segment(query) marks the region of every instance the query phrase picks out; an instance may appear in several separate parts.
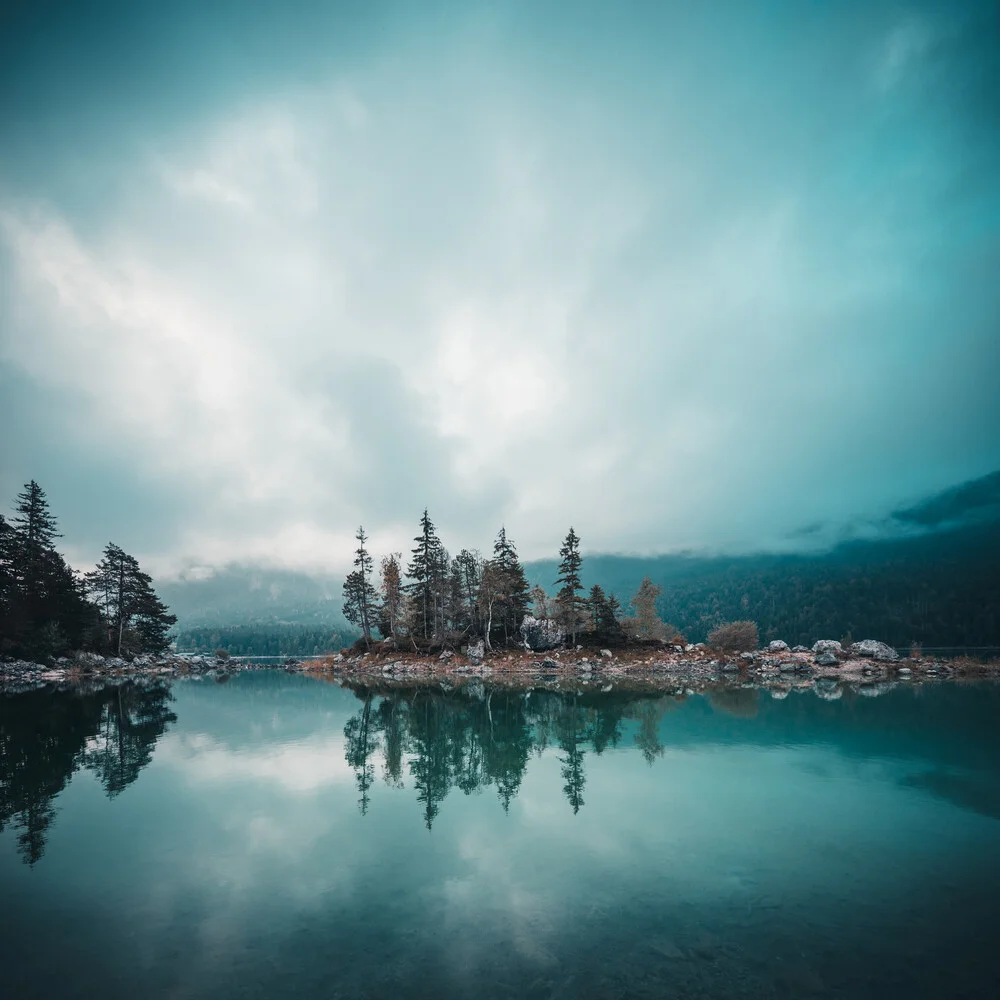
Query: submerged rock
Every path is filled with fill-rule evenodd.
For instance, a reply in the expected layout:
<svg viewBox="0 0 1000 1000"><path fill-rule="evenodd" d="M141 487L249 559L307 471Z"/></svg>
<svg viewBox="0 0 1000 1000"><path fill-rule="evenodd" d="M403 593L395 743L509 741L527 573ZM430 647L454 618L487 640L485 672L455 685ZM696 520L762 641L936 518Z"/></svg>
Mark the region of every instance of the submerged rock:
<svg viewBox="0 0 1000 1000"><path fill-rule="evenodd" d="M869 639L853 643L850 650L853 655L867 657L882 662L892 662L899 659L899 655L895 649L877 640Z"/></svg>

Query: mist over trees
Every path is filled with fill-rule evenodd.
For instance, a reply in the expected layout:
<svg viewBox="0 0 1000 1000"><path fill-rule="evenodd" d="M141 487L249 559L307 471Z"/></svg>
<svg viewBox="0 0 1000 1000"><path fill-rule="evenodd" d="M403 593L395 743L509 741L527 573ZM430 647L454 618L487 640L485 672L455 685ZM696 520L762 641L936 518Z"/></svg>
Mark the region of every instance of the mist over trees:
<svg viewBox="0 0 1000 1000"><path fill-rule="evenodd" d="M74 572L54 546L60 536L43 489L34 481L29 482L15 500L14 514L9 521L0 514L0 654L44 658L84 649L118 656L161 651L169 645L168 632L177 620L155 594L149 575L142 571L136 559L113 543L109 543L97 568L84 576Z"/></svg>

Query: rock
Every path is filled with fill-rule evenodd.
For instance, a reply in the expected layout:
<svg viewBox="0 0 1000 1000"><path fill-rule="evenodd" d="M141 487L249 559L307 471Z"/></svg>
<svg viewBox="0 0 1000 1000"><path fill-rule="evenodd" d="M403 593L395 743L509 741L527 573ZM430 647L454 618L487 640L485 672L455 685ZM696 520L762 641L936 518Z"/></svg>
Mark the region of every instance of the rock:
<svg viewBox="0 0 1000 1000"><path fill-rule="evenodd" d="M777 664L781 673L787 673L796 671L803 668L802 662L796 659L797 660L782 660Z"/></svg>
<svg viewBox="0 0 1000 1000"><path fill-rule="evenodd" d="M750 652L742 652L739 656L740 660L745 662L750 663L754 661L755 657L754 653Z"/></svg>
<svg viewBox="0 0 1000 1000"><path fill-rule="evenodd" d="M344 658L343 653L337 652L333 657L333 662L338 663L343 662Z"/></svg>
<svg viewBox="0 0 1000 1000"><path fill-rule="evenodd" d="M903 677L907 677L911 676L912 672L910 668L907 667L903 667L898 670L898 674Z"/></svg>
<svg viewBox="0 0 1000 1000"><path fill-rule="evenodd" d="M788 697L789 693L789 689L775 688L770 690L771 698L777 700L782 700Z"/></svg>
<svg viewBox="0 0 1000 1000"><path fill-rule="evenodd" d="M438 657L439 662L448 662L454 655L453 651L448 650L444 650Z"/></svg>
<svg viewBox="0 0 1000 1000"><path fill-rule="evenodd" d="M839 660L832 652L824 651L816 655L814 661L817 666L839 666Z"/></svg>
<svg viewBox="0 0 1000 1000"><path fill-rule="evenodd" d="M851 647L851 654L858 656L862 656L882 662L892 662L898 660L899 656L896 650L886 644L876 640L870 639L854 643Z"/></svg>
<svg viewBox="0 0 1000 1000"><path fill-rule="evenodd" d="M542 661L542 667L545 668L551 669L559 667L559 662L553 659L547 658Z"/></svg>
<svg viewBox="0 0 1000 1000"><path fill-rule="evenodd" d="M473 663L478 665L482 660L485 654L485 642L481 639L474 643L470 643L467 652L467 658Z"/></svg>
<svg viewBox="0 0 1000 1000"><path fill-rule="evenodd" d="M782 640L774 640L768 643L768 652L780 652L789 650L788 644Z"/></svg>
<svg viewBox="0 0 1000 1000"><path fill-rule="evenodd" d="M612 651L609 649L600 649L600 656L603 658L612 658Z"/></svg>
<svg viewBox="0 0 1000 1000"><path fill-rule="evenodd" d="M842 652L842 647L840 641L830 640L819 640L812 646L812 652L817 654L826 652L833 653L838 653Z"/></svg>
<svg viewBox="0 0 1000 1000"><path fill-rule="evenodd" d="M530 615L525 615L520 629L525 648L529 651L540 652L559 648L563 645L565 638L565 632L558 624L547 619L537 619Z"/></svg>
<svg viewBox="0 0 1000 1000"><path fill-rule="evenodd" d="M695 649L694 645L689 643L684 646L684 651L687 652L691 652Z"/></svg>
<svg viewBox="0 0 1000 1000"><path fill-rule="evenodd" d="M723 662L722 668L723 672L731 673L739 670L737 663L729 661Z"/></svg>
<svg viewBox="0 0 1000 1000"><path fill-rule="evenodd" d="M801 653L810 651L809 648L803 645L797 645L792 647L792 652Z"/></svg>
<svg viewBox="0 0 1000 1000"><path fill-rule="evenodd" d="M83 668L96 668L104 665L104 657L96 653L90 652L78 652L75 656L76 663Z"/></svg>

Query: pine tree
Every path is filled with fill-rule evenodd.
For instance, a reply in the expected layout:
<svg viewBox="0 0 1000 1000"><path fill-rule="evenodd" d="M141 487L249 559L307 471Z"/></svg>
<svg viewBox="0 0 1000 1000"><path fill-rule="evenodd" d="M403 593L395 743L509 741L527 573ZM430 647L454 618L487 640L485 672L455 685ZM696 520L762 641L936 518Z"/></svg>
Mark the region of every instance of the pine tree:
<svg viewBox="0 0 1000 1000"><path fill-rule="evenodd" d="M416 599L420 614L419 626L421 635L424 640L431 638L438 628L436 601L439 597L441 577L447 573L447 562L442 558L443 548L425 507L420 523L420 534L413 539L417 543L412 552L412 558L407 570L407 576L413 582L406 587Z"/></svg>
<svg viewBox="0 0 1000 1000"><path fill-rule="evenodd" d="M104 551L102 559L85 578L86 589L96 600L102 621L106 647L118 656L137 653L160 652L169 645L168 632L177 620L153 591L151 577L142 571L137 560L114 543L109 542Z"/></svg>
<svg viewBox="0 0 1000 1000"><path fill-rule="evenodd" d="M582 560L579 550L579 539L572 525L560 550L561 561L559 567L559 574L556 583L562 585L556 596L561 618L566 629L571 635L571 642L575 645L580 623L581 602L578 593L582 588L580 576Z"/></svg>
<svg viewBox="0 0 1000 1000"><path fill-rule="evenodd" d="M459 602L458 606L459 618L454 622L456 631L465 634L477 635L481 633L482 625L478 597L483 572L484 562L479 552L464 549L453 559L452 570L453 576L457 576Z"/></svg>
<svg viewBox="0 0 1000 1000"><path fill-rule="evenodd" d="M32 480L17 497L15 517L0 530L0 612L3 620L3 648L35 656L51 656L82 644L93 622L93 613L85 598L81 584L63 558L54 548L54 540L60 536L43 490Z"/></svg>
<svg viewBox="0 0 1000 1000"><path fill-rule="evenodd" d="M495 541L493 561L505 579L505 594L501 606L500 624L503 630L505 645L509 645L512 637L517 636L529 603L528 585L513 542L509 539L502 525Z"/></svg>
<svg viewBox="0 0 1000 1000"><path fill-rule="evenodd" d="M366 644L370 645L372 628L376 620L378 599L371 578L373 567L372 557L366 548L367 537L363 527L359 527L355 537L359 544L355 554L354 565L356 569L347 576L343 585L344 599L343 614L348 621L360 627Z"/></svg>
<svg viewBox="0 0 1000 1000"><path fill-rule="evenodd" d="M590 623L592 632L597 642L612 646L619 645L623 642L624 637L618 617L619 606L616 598L612 594L609 598L599 585L593 585L588 602L590 614Z"/></svg>

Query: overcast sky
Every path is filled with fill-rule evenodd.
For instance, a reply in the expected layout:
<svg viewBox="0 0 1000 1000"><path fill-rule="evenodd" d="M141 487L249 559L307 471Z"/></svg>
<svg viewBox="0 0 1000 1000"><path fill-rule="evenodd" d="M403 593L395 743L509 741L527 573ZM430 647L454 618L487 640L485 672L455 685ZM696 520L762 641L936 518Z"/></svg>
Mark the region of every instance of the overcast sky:
<svg viewBox="0 0 1000 1000"><path fill-rule="evenodd" d="M450 548L487 547L503 522L526 558L553 555L571 522L589 551L750 550L832 538L909 501L1000 468L1000 64L996 4L813 0L721 3L181 3L17 3L0 14L0 488L6 501L31 477L48 490L71 559L83 564L111 537L161 573L189 564L259 561L304 568L343 568L362 521L379 551L408 547L425 504Z"/></svg>

